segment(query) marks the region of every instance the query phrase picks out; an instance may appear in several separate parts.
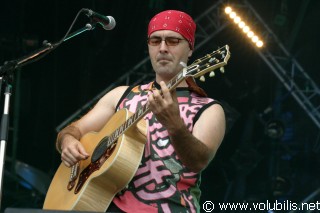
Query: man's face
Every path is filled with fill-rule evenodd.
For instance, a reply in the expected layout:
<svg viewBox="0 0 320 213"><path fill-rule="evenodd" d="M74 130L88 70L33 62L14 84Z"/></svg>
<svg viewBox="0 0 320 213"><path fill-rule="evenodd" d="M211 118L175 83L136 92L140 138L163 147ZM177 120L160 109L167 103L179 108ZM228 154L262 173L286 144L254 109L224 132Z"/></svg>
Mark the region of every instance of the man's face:
<svg viewBox="0 0 320 213"><path fill-rule="evenodd" d="M190 49L188 41L183 38L183 36L176 32L169 30L160 30L152 33L149 38L156 41L163 40L158 44L149 42L148 48L149 50L149 54L153 68L156 73L156 78L159 83L162 80L166 82L170 80L183 68L180 64L180 62L187 63L188 59L192 54L192 50ZM165 43L165 38L167 40Z"/></svg>

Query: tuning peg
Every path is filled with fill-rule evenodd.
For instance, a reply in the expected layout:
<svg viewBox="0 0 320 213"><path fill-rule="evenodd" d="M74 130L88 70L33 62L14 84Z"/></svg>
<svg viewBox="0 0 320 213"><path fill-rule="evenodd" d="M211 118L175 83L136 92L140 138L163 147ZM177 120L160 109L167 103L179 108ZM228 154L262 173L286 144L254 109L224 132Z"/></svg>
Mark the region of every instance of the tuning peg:
<svg viewBox="0 0 320 213"><path fill-rule="evenodd" d="M212 70L209 74L209 77L214 77L215 76L215 72L213 71Z"/></svg>
<svg viewBox="0 0 320 213"><path fill-rule="evenodd" d="M203 76L201 76L199 80L203 82L205 82L205 77Z"/></svg>
<svg viewBox="0 0 320 213"><path fill-rule="evenodd" d="M224 67L220 67L220 72L222 73L226 72L225 71Z"/></svg>

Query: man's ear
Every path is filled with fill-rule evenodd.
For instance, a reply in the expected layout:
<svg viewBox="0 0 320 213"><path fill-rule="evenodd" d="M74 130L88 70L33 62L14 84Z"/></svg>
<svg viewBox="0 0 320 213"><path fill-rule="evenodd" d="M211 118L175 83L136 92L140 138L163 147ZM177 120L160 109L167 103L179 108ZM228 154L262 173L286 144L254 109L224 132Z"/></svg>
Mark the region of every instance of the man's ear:
<svg viewBox="0 0 320 213"><path fill-rule="evenodd" d="M189 53L188 54L188 58L190 58L192 56L193 50L190 49Z"/></svg>

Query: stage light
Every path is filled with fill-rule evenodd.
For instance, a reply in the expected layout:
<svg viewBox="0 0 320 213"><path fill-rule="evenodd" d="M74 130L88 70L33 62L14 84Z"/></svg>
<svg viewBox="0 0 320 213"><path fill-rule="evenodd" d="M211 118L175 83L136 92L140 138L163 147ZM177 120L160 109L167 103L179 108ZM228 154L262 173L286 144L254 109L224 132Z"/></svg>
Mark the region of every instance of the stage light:
<svg viewBox="0 0 320 213"><path fill-rule="evenodd" d="M228 17L234 20L233 21L247 36L251 41L251 42L255 43L256 46L260 48L264 46L264 42L256 35L259 33L254 32L250 27L245 21L243 21L242 17L240 17L230 6L226 6L228 7L225 7L225 13L230 16Z"/></svg>
<svg viewBox="0 0 320 213"><path fill-rule="evenodd" d="M249 31L247 34L248 37L251 38L255 35L254 34L252 31Z"/></svg>
<svg viewBox="0 0 320 213"><path fill-rule="evenodd" d="M258 47L262 47L263 46L263 42L260 40L259 41L258 40L256 44Z"/></svg>
<svg viewBox="0 0 320 213"><path fill-rule="evenodd" d="M231 7L226 7L225 10L226 14L228 14L232 11Z"/></svg>
<svg viewBox="0 0 320 213"><path fill-rule="evenodd" d="M245 24L245 22L241 21L240 21L238 25L240 29L241 27L241 29L247 27Z"/></svg>
<svg viewBox="0 0 320 213"><path fill-rule="evenodd" d="M240 22L241 20L241 18L237 16L234 18L234 21L236 24Z"/></svg>
<svg viewBox="0 0 320 213"><path fill-rule="evenodd" d="M274 139L280 139L284 134L285 128L283 122L279 120L273 119L269 121L265 124L265 134L271 138Z"/></svg>
<svg viewBox="0 0 320 213"><path fill-rule="evenodd" d="M243 32L246 33L248 33L250 31L250 27L246 26L243 27Z"/></svg>
<svg viewBox="0 0 320 213"><path fill-rule="evenodd" d="M230 18L234 19L237 15L235 12L231 12L229 16L230 16Z"/></svg>
<svg viewBox="0 0 320 213"><path fill-rule="evenodd" d="M257 36L253 36L252 39L253 42L255 43L259 40Z"/></svg>

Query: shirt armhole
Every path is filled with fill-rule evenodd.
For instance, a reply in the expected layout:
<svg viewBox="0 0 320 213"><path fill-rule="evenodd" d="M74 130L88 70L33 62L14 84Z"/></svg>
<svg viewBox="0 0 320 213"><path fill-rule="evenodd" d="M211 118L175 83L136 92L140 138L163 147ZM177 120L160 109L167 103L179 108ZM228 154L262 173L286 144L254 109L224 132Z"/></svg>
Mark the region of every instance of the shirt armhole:
<svg viewBox="0 0 320 213"><path fill-rule="evenodd" d="M196 114L193 120L193 127L203 112L205 110L214 104L220 104L222 106L220 102L216 101L213 101L203 106Z"/></svg>
<svg viewBox="0 0 320 213"><path fill-rule="evenodd" d="M128 87L123 94L119 100L116 106L115 111L117 111L119 106L125 97L130 93L134 86L132 85Z"/></svg>

